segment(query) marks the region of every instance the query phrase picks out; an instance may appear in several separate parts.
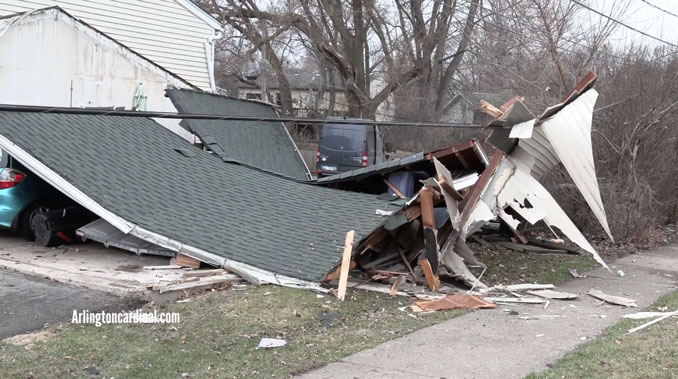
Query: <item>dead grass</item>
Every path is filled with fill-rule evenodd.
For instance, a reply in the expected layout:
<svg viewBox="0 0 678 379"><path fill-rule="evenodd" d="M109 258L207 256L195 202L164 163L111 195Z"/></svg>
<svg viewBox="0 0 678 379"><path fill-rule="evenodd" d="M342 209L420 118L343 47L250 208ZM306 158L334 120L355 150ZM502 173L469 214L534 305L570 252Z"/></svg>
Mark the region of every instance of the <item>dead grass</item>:
<svg viewBox="0 0 678 379"><path fill-rule="evenodd" d="M528 375L529 379L573 378L669 378L678 376L678 324L676 318L671 318L633 334L625 336L627 330L650 320L624 320L607 329L602 336L582 346L555 364L553 368L541 373ZM664 296L645 310L654 311L665 306L669 312L678 309L678 291Z"/></svg>

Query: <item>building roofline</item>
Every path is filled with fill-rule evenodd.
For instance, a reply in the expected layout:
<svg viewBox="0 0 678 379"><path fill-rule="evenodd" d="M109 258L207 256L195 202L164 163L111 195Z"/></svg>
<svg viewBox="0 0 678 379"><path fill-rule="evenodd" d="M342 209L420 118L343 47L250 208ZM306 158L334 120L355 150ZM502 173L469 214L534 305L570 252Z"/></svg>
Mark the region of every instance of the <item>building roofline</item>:
<svg viewBox="0 0 678 379"><path fill-rule="evenodd" d="M31 11L31 15L42 13L52 10L55 10L65 15L74 21L81 24L87 28L102 36L108 40L120 46L124 50L126 50L157 69L165 72L170 76L188 86L193 90L202 91L198 86L193 84L185 79L134 50L112 37L84 21L74 16L59 6L57 5L42 8ZM5 17L1 17L0 21L17 17L20 17L27 12L21 12L12 14Z"/></svg>
<svg viewBox="0 0 678 379"><path fill-rule="evenodd" d="M216 30L220 31L224 30L222 25L212 16L196 5L196 4L189 0L174 0L178 3L199 18L208 25Z"/></svg>

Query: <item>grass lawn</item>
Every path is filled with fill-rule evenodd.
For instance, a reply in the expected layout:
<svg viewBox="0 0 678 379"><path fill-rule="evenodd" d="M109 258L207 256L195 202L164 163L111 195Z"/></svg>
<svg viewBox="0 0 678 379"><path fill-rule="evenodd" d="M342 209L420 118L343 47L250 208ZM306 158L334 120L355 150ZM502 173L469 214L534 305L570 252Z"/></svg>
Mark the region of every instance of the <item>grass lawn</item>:
<svg viewBox="0 0 678 379"><path fill-rule="evenodd" d="M558 283L571 278L569 270L576 269L580 274L600 266L588 255L547 254L529 253L520 252L495 245L484 247L479 244L469 244L479 260L487 265L487 269L480 280L489 285L502 284L533 283ZM470 268L477 277L484 271L479 268Z"/></svg>
<svg viewBox="0 0 678 379"><path fill-rule="evenodd" d="M270 286L262 286L240 291L213 292L194 298L190 302L169 304L164 311L180 313L180 324L106 325L99 327L66 323L49 328L50 338L23 346L0 342L0 377L32 377L59 378L69 376L86 377L96 372L103 377L129 378L194 376L201 377L287 377L337 360L356 352L461 314L459 310L420 315L397 309L411 304L410 298L400 297L390 298L386 295L362 291L351 291L343 304L331 295L319 295L315 292ZM545 256L507 251L500 254L481 252L478 257L490 266L483 278L489 283L555 282L569 277L567 269L576 268L581 272L593 266L588 258L572 256ZM262 337L287 339L287 346L271 349L256 349ZM323 325L321 318L338 317L331 326Z"/></svg>
<svg viewBox="0 0 678 379"><path fill-rule="evenodd" d="M678 324L676 318L669 318L633 334L625 336L627 330L651 320L624 320L607 329L602 336L582 346L555 364L553 368L541 373L529 375L528 379L567 378L673 378L678 377ZM678 307L678 291L662 297L654 304L645 310L650 311L656 311L658 307L667 307L666 311L675 311Z"/></svg>

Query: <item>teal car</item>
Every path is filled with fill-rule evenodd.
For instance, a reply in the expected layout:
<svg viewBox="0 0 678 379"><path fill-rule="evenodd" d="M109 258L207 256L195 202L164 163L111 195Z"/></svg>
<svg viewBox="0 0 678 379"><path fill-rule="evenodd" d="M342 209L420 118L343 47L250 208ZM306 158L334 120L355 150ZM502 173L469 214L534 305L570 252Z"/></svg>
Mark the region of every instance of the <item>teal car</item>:
<svg viewBox="0 0 678 379"><path fill-rule="evenodd" d="M71 200L36 175L31 172L24 166L5 152L0 149L0 229L10 229L15 233L31 240L35 238L30 226L32 219L36 214L57 208L61 208L73 204Z"/></svg>

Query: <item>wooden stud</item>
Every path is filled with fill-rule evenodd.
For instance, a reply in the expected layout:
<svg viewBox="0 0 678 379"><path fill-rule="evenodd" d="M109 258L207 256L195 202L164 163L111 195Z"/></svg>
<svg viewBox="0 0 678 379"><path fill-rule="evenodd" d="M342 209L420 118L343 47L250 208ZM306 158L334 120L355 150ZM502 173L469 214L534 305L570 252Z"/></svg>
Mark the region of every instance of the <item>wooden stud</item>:
<svg viewBox="0 0 678 379"><path fill-rule="evenodd" d="M196 269L200 267L201 263L199 260L193 258L183 254L179 253L177 253L175 260L175 264L185 267L188 267Z"/></svg>
<svg viewBox="0 0 678 379"><path fill-rule="evenodd" d="M383 178L384 183L400 198L402 199L406 199L407 197L393 184L388 180L385 178Z"/></svg>
<svg viewBox="0 0 678 379"><path fill-rule="evenodd" d="M337 297L342 301L344 301L347 288L348 276L350 269L350 265L353 249L355 234L355 230L350 230L346 235L345 245L344 248L341 268L338 288Z"/></svg>
<svg viewBox="0 0 678 379"><path fill-rule="evenodd" d="M419 195L421 207L422 221L424 227L435 228L435 215L433 201L433 197L432 193L430 189L425 187L420 191Z"/></svg>
<svg viewBox="0 0 678 379"><path fill-rule="evenodd" d="M431 291L438 291L440 287L438 278L437 277L432 270L430 263L427 259L423 259L419 262L422 267L428 286Z"/></svg>

